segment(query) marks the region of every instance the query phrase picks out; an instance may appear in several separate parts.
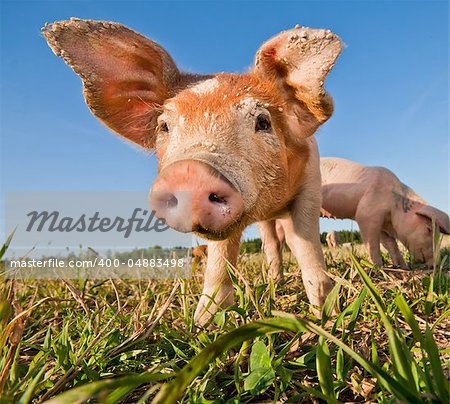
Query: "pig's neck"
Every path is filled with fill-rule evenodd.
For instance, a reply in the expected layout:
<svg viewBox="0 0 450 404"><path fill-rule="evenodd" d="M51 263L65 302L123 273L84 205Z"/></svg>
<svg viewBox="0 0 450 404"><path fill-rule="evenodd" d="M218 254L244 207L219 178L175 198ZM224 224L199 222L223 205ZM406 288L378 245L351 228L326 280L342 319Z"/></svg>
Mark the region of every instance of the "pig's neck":
<svg viewBox="0 0 450 404"><path fill-rule="evenodd" d="M391 214L391 221L397 237L404 245L408 245L408 239L417 223L414 219L417 211L422 207L428 203L408 187L402 184L401 183L401 188L392 190L393 206Z"/></svg>

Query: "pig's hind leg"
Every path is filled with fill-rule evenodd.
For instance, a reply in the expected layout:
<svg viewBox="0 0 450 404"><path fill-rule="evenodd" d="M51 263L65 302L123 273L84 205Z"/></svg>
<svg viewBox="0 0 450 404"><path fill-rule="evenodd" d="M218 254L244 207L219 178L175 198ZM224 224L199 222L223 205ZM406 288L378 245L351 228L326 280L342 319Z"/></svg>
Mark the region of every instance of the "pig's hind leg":
<svg viewBox="0 0 450 404"><path fill-rule="evenodd" d="M381 234L381 241L383 245L386 249L391 257L394 266L403 269L409 269L400 251L396 240L383 231Z"/></svg>
<svg viewBox="0 0 450 404"><path fill-rule="evenodd" d="M269 220L267 221L259 222L258 227L260 231L262 242L262 248L267 260L268 268L268 276L276 283L283 281L282 258L282 246L283 240L280 239L277 233L276 224L276 220Z"/></svg>

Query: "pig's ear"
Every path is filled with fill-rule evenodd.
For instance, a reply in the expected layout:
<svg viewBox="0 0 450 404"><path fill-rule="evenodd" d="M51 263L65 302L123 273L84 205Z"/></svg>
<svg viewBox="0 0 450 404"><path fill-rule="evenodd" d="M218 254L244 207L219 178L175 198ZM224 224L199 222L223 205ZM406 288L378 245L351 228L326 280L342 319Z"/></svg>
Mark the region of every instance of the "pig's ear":
<svg viewBox="0 0 450 404"><path fill-rule="evenodd" d="M438 225L441 233L449 235L450 233L450 223L449 216L444 212L434 207L426 205L414 213L420 215L430 219L431 220L435 219L437 227Z"/></svg>
<svg viewBox="0 0 450 404"><path fill-rule="evenodd" d="M62 58L82 79L85 99L93 114L116 133L145 148L153 147L156 122L162 104L169 96L170 91L178 82L180 74L174 62L165 50L156 43L122 25L109 22L74 19L48 24L41 30L54 53Z"/></svg>
<svg viewBox="0 0 450 404"><path fill-rule="evenodd" d="M327 94L324 88L324 80L334 65L344 46L338 36L327 30L307 28L303 27L283 32L264 43L256 54L255 63L255 72L263 77L276 80L287 102L294 109L289 113L294 114L303 125L305 120L309 121L311 128L305 131L304 136L311 135L316 129L330 117L333 111L333 105L331 97Z"/></svg>

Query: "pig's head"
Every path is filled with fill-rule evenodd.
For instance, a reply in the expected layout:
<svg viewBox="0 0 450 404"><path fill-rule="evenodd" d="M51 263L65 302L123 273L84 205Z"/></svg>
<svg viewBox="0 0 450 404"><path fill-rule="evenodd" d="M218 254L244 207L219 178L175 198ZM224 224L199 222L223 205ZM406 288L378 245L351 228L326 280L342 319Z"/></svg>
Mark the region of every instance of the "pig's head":
<svg viewBox="0 0 450 404"><path fill-rule="evenodd" d="M294 198L309 158L308 138L332 115L332 101L322 86L342 48L339 38L329 31L299 28L281 33L264 44L257 53L253 69L245 74L219 74L208 76L181 73L168 53L156 43L118 23L73 19L45 26L43 32L52 49L82 78L86 101L93 114L116 133L144 148L156 150L159 173L150 193L151 207L171 226L182 231L194 231L209 239L223 239L252 222L270 217L285 208Z"/></svg>
<svg viewBox="0 0 450 404"><path fill-rule="evenodd" d="M405 244L409 251L415 262L425 264L429 267L433 267L434 262L433 253L433 241L435 233L437 229L443 234L450 234L450 225L449 216L442 211L429 205L424 205L407 213L410 219L404 222L405 237L406 241Z"/></svg>

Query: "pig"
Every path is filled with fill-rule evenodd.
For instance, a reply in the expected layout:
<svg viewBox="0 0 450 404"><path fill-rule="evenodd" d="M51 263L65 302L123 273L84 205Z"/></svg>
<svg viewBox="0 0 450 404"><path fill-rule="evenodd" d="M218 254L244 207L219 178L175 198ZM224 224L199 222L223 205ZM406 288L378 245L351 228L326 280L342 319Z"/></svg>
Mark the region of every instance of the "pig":
<svg viewBox="0 0 450 404"><path fill-rule="evenodd" d="M204 245L199 245L192 249L192 257L200 260L206 257L207 255L207 245L203 244Z"/></svg>
<svg viewBox="0 0 450 404"><path fill-rule="evenodd" d="M338 36L328 30L298 27L280 33L263 44L256 54L254 66L248 72L241 74L220 73L208 75L193 74L180 71L171 56L157 43L118 23L74 18L45 25L43 34L54 53L62 58L82 79L85 100L92 113L113 132L144 149L155 151L158 162L158 175L150 191L150 207L175 230L193 233L208 240L208 253L203 290L195 314L195 322L203 326L219 307L223 308L233 304L233 285L226 268L227 264L236 265L242 231L251 223L264 222L260 225L272 233L275 218L281 217L285 227L292 229L287 241L301 266L307 296L313 306L321 307L332 283L326 271L319 236L320 201L321 197L319 157L314 133L333 113L332 97L324 90L324 81L342 51L342 44Z"/></svg>
<svg viewBox="0 0 450 404"><path fill-rule="evenodd" d="M409 269L398 247L397 239L408 249L415 262L425 264L429 267L433 267L433 243L434 233L432 225L432 220L443 234L450 234L450 227L449 216L444 212L430 205L421 197L410 188L401 182L394 173L384 167L371 167L341 158L321 158L320 163L322 178L322 214L326 217L356 220L360 229L363 241L372 263L380 267L383 263L380 251L380 242L385 247L392 259L394 265L403 269Z"/></svg>
<svg viewBox="0 0 450 404"><path fill-rule="evenodd" d="M333 230L333 231L328 232L326 236L326 241L329 248L335 248L340 245L340 240L339 233Z"/></svg>
<svg viewBox="0 0 450 404"><path fill-rule="evenodd" d="M203 264L203 263L207 257L207 245L203 244L204 245L199 245L191 250L193 268L198 266L199 265Z"/></svg>

